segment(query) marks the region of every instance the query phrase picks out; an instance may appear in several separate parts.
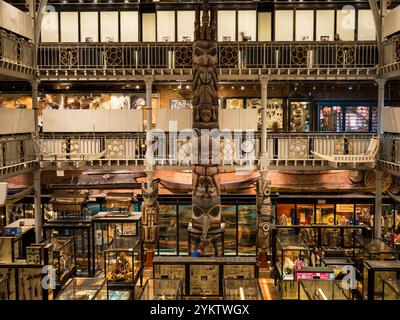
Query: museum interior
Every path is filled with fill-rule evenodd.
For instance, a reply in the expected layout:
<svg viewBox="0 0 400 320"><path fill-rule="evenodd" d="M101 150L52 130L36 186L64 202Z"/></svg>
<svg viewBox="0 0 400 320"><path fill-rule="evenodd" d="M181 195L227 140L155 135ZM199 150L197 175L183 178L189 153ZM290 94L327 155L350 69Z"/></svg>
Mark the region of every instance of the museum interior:
<svg viewBox="0 0 400 320"><path fill-rule="evenodd" d="M296 0L0 0L0 300L400 300L400 0L318 1Z"/></svg>

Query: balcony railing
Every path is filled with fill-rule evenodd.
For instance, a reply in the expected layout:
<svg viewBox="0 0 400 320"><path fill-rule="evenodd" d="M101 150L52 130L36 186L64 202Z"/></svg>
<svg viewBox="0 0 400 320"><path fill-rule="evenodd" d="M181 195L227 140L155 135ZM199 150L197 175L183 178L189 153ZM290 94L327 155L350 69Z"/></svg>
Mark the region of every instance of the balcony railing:
<svg viewBox="0 0 400 320"><path fill-rule="evenodd" d="M288 68L302 69L317 68L339 68L343 69L360 68L375 68L378 63L378 54L376 42L340 42L218 42L219 68L265 68L269 69ZM38 68L44 70L62 70L131 69L192 69L192 62L193 44L184 42L178 43L165 43L44 43L40 44L38 62Z"/></svg>
<svg viewBox="0 0 400 320"><path fill-rule="evenodd" d="M400 35L397 35L384 42L383 47L383 72L388 72L396 70L400 70Z"/></svg>
<svg viewBox="0 0 400 320"><path fill-rule="evenodd" d="M79 161L115 161L119 163L128 162L135 164L144 164L146 157L146 133L133 133L129 134L42 134L37 142L40 161L62 161L66 160ZM340 133L336 134L316 133L288 133L276 134L268 134L267 141L267 147L268 157L272 165L286 165L281 161L301 162L304 167L308 162L317 160L323 163L321 159L314 158L312 150L323 154L345 154L354 155L366 153L372 134L366 134ZM255 132L228 134L220 137L216 144L219 149L219 154L213 155L220 165L257 165L260 157L260 132ZM170 133L154 132L152 140L152 148L150 152L154 160L154 165L181 165L188 166L193 164L192 145L193 138L189 131L185 133Z"/></svg>
<svg viewBox="0 0 400 320"><path fill-rule="evenodd" d="M0 39L1 43L0 52L0 61L11 63L18 66L24 67L33 68L34 64L33 61L34 57L33 52L33 44L25 40L12 34L8 33L4 31L0 31Z"/></svg>

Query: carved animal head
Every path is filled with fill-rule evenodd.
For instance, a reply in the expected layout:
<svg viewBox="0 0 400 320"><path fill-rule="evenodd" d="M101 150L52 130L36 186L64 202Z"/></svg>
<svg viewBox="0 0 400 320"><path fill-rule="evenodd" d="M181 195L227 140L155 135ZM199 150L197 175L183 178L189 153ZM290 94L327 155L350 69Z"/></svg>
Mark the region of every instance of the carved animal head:
<svg viewBox="0 0 400 320"><path fill-rule="evenodd" d="M221 216L220 203L210 208L203 208L194 204L193 203L192 216L192 224L194 228L202 230L202 235L203 239L207 238L208 232L210 230L216 229L220 227L221 223Z"/></svg>
<svg viewBox="0 0 400 320"><path fill-rule="evenodd" d="M153 181L151 187L152 188L147 188L146 184L144 183L142 183L142 194L144 202L147 206L152 206L156 204L158 195L158 185L161 180L159 178L154 180Z"/></svg>

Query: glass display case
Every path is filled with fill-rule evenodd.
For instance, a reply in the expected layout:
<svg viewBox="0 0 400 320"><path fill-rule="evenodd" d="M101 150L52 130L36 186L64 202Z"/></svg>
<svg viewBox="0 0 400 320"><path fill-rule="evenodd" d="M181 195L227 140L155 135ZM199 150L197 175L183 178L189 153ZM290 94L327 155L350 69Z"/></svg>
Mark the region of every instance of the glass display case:
<svg viewBox="0 0 400 320"><path fill-rule="evenodd" d="M140 237L141 233L141 222L142 214L139 212L131 214L127 216L111 216L106 212L100 212L92 218L94 226L95 262L95 266L96 274L100 274L103 270L104 265L103 254L104 250L107 250L116 238L131 237Z"/></svg>
<svg viewBox="0 0 400 320"><path fill-rule="evenodd" d="M396 280L388 279L383 281L383 300L400 300L400 280L398 279Z"/></svg>
<svg viewBox="0 0 400 320"><path fill-rule="evenodd" d="M331 204L317 204L316 207L316 223L319 224L334 225L335 223L334 217L335 211L335 205Z"/></svg>
<svg viewBox="0 0 400 320"><path fill-rule="evenodd" d="M77 274L81 276L89 276L94 275L94 242L93 223L88 217L87 219L63 219L51 220L43 225L43 233L44 239L50 239L54 237L70 237L74 239L75 253L75 257Z"/></svg>
<svg viewBox="0 0 400 320"><path fill-rule="evenodd" d="M105 278L72 278L66 283L64 288L56 298L56 300L103 300L107 299L106 280Z"/></svg>
<svg viewBox="0 0 400 320"><path fill-rule="evenodd" d="M310 101L295 101L291 100L289 104L289 131L294 132L307 132L311 131L311 116Z"/></svg>
<svg viewBox="0 0 400 320"><path fill-rule="evenodd" d="M164 254L177 255L177 206L174 204L170 205L160 205L159 216L159 231L158 254Z"/></svg>
<svg viewBox="0 0 400 320"><path fill-rule="evenodd" d="M146 280L143 290L139 297L139 300L182 300L182 280L178 279L153 279L151 278Z"/></svg>
<svg viewBox="0 0 400 320"><path fill-rule="evenodd" d="M343 131L343 108L340 106L320 106L319 109L319 131L326 132L339 132Z"/></svg>
<svg viewBox="0 0 400 320"><path fill-rule="evenodd" d="M143 247L141 239L137 237L122 237L120 238L114 238L108 248L104 252L104 267L108 290L118 290L122 288L134 291L135 286L138 280L142 280L144 264L143 253Z"/></svg>
<svg viewBox="0 0 400 320"><path fill-rule="evenodd" d="M345 127L347 132L368 132L370 127L369 128L370 122L370 113L369 115L370 108L367 106L347 106L346 108L345 123Z"/></svg>
<svg viewBox="0 0 400 320"><path fill-rule="evenodd" d="M343 289L341 281L329 280L300 280L299 289L299 300L351 300L351 289Z"/></svg>
<svg viewBox="0 0 400 320"><path fill-rule="evenodd" d="M361 239L357 242L363 246L363 250L365 259L370 260L396 260L399 258L399 254L394 248L390 247L387 243L380 239Z"/></svg>
<svg viewBox="0 0 400 320"><path fill-rule="evenodd" d="M400 261L369 260L364 263L363 274L364 279L363 288L363 300L383 300L383 287L384 289L383 281L390 279L396 281L400 279Z"/></svg>
<svg viewBox="0 0 400 320"><path fill-rule="evenodd" d="M238 205L238 249L239 255L248 255L255 254L256 250L256 231L257 207L254 205Z"/></svg>
<svg viewBox="0 0 400 320"><path fill-rule="evenodd" d="M295 205L289 204L277 204L276 207L276 224L278 225L285 226L289 226L295 224L296 224L296 222Z"/></svg>
<svg viewBox="0 0 400 320"><path fill-rule="evenodd" d="M360 205L361 204L357 204L355 208L355 219L354 224L361 224L361 223L366 225L369 227L373 227L373 215L372 211L373 209L373 205L364 204Z"/></svg>
<svg viewBox="0 0 400 320"><path fill-rule="evenodd" d="M314 218L315 220L314 213L314 205L312 204L298 204L296 207L297 211L296 214L297 218L296 220L298 225L309 225L314 223Z"/></svg>
<svg viewBox="0 0 400 320"><path fill-rule="evenodd" d="M76 271L76 263L75 252L74 239L69 237L53 237L46 240L45 239L45 243L49 243L53 244L53 266L56 272L56 282L57 286L62 287L66 281L74 275Z"/></svg>
<svg viewBox="0 0 400 320"><path fill-rule="evenodd" d="M236 205L221 205L221 212L222 222L225 226L224 243L224 255L236 255L236 235L237 231L236 210Z"/></svg>
<svg viewBox="0 0 400 320"><path fill-rule="evenodd" d="M282 299L297 299L298 295L298 285L296 279L296 270L310 265L312 249L301 241L298 236L287 236L283 237L277 237L276 251L274 259L275 263L275 280L278 284L280 289Z"/></svg>
<svg viewBox="0 0 400 320"><path fill-rule="evenodd" d="M223 296L224 300L263 300L263 297L258 279L225 279L223 286Z"/></svg>
<svg viewBox="0 0 400 320"><path fill-rule="evenodd" d="M348 267L349 267L355 268L355 264L354 261L347 257L324 257L320 259L321 263L321 266L330 267L333 269L335 279L337 280L341 280L347 273Z"/></svg>
<svg viewBox="0 0 400 320"><path fill-rule="evenodd" d="M192 209L191 205L178 205L178 222L179 220L178 226L179 226L178 230L178 234L179 244L178 242L179 255L188 255L189 248L188 247L188 228L190 221L191 223L192 215Z"/></svg>

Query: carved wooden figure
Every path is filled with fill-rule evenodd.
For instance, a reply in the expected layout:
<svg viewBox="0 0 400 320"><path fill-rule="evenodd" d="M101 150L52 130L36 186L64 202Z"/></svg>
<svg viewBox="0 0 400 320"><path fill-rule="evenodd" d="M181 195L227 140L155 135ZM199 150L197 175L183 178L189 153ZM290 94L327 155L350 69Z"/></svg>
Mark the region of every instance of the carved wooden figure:
<svg viewBox="0 0 400 320"><path fill-rule="evenodd" d="M158 197L158 185L161 179L156 179L152 181L151 188L147 188L145 183L142 184L142 191L143 201L141 206L142 216L142 238L147 250L152 252L158 240L159 226L159 204L157 199Z"/></svg>
<svg viewBox="0 0 400 320"><path fill-rule="evenodd" d="M201 241L206 242L210 241L209 231L219 229L221 225L220 173L218 164L211 162L212 143L201 143L201 141L212 141L211 133L219 130L219 121L218 82L217 65L218 61L216 25L216 9L212 8L210 16L208 1L205 1L202 6L203 14L200 25L200 12L199 7L196 11L195 20L195 38L193 50L193 128L197 138L194 139L193 144L201 160L196 158L197 162L192 169L192 182L193 186L192 197L192 227L202 232ZM210 156L204 156L205 153Z"/></svg>
<svg viewBox="0 0 400 320"><path fill-rule="evenodd" d="M257 195L258 213L257 217L258 221L257 247L260 252L265 253L270 245L270 234L273 227L272 205L270 197L271 189L271 185L269 180L259 179L257 186Z"/></svg>

